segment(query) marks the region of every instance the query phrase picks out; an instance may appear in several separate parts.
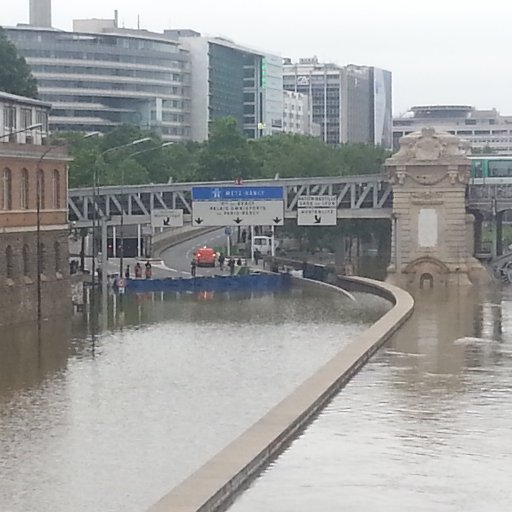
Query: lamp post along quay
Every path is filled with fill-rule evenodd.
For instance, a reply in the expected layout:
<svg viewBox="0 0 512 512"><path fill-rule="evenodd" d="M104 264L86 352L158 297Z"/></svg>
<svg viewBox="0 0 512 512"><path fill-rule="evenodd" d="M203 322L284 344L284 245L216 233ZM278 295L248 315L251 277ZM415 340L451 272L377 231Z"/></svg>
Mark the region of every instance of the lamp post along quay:
<svg viewBox="0 0 512 512"><path fill-rule="evenodd" d="M98 189L99 185L98 174L98 170L99 162L105 158L105 156L116 151L124 149L144 143L153 140L149 137L138 139L122 145L106 149L98 155L94 163L93 170L93 201L92 238L93 242L92 267L92 274L91 279L92 283L91 306L94 307L94 294L96 278L96 261L95 246L96 234L98 223ZM101 245L102 259L101 288L102 294L105 298L108 290L107 255L107 224L108 220L104 211L102 213L100 221L101 227ZM123 252L121 247L121 254Z"/></svg>
<svg viewBox="0 0 512 512"><path fill-rule="evenodd" d="M2 135L0 135L0 140L4 138L8 138L14 135L27 132L38 129L42 128L42 123L37 123L28 126L22 129L17 130L6 133Z"/></svg>
<svg viewBox="0 0 512 512"><path fill-rule="evenodd" d="M43 192L42 187L44 182L40 174L42 163L45 157L50 153L67 145L67 141L60 140L58 143L49 147L42 153L37 162L35 171L36 175L36 267L37 275L36 279L37 307L37 324L39 339L40 339L42 316L42 286L41 277L43 269L42 268L41 226L41 201Z"/></svg>
<svg viewBox="0 0 512 512"><path fill-rule="evenodd" d="M120 251L119 256L119 277L123 279L124 261L124 209L121 203L121 217L120 221L119 242ZM135 156L148 153L159 150L163 148L174 144L174 142L167 142L158 146L139 151L132 153L126 157L128 159ZM121 179L122 195L124 192L125 180L124 167L122 165L121 172Z"/></svg>

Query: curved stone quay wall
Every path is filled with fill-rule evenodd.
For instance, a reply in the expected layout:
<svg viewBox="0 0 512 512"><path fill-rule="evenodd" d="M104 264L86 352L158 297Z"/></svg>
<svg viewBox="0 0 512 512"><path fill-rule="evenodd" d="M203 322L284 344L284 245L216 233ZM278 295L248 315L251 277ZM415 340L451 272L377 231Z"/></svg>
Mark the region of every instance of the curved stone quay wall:
<svg viewBox="0 0 512 512"><path fill-rule="evenodd" d="M413 312L414 301L406 291L391 285L363 278L338 276L335 284L340 288L375 294L388 300L393 304L392 309L321 368L286 398L246 431L152 507L147 512L213 512L221 510L230 504L233 497L292 441L297 435L325 406L334 396L409 317ZM303 281L305 286L327 286L322 283Z"/></svg>

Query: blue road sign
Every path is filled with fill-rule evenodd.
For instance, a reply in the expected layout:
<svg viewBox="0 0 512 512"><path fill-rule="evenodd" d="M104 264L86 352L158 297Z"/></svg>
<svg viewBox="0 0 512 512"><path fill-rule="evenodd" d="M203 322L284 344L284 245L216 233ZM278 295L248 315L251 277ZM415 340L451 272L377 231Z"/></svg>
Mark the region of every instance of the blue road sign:
<svg viewBox="0 0 512 512"><path fill-rule="evenodd" d="M237 186L217 187L192 187L192 201L234 201L283 200L283 188L276 186Z"/></svg>
<svg viewBox="0 0 512 512"><path fill-rule="evenodd" d="M225 228L224 232L226 236L231 236L232 232L230 227L225 227Z"/></svg>

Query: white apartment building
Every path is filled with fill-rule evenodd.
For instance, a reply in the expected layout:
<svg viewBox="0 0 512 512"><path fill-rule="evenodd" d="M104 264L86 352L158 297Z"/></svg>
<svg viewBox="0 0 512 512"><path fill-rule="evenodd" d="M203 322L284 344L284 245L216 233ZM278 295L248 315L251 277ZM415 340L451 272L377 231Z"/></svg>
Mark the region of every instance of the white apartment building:
<svg viewBox="0 0 512 512"><path fill-rule="evenodd" d="M286 133L306 135L320 137L320 126L312 121L312 111L310 107L310 101L308 96L302 93L284 90L283 93L283 132Z"/></svg>

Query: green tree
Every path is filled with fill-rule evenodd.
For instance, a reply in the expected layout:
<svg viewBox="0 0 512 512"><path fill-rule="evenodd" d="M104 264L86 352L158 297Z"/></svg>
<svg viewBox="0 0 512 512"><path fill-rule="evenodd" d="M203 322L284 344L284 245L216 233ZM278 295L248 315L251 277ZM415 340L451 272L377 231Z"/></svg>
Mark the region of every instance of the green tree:
<svg viewBox="0 0 512 512"><path fill-rule="evenodd" d="M239 130L235 118L229 117L216 120L212 126L208 142L200 152L199 157L197 177L202 180L233 180L237 178L247 179L258 176L258 166L251 147L247 140Z"/></svg>
<svg viewBox="0 0 512 512"><path fill-rule="evenodd" d="M27 97L36 98L38 93L36 81L32 74L30 69L23 56L19 55L17 49L13 43L8 39L4 29L0 27L0 91Z"/></svg>
<svg viewBox="0 0 512 512"><path fill-rule="evenodd" d="M259 139L253 142L252 146L260 167L262 176L272 178L278 175L283 178L290 177L324 176L341 174L339 165L336 159L336 150L316 138L298 135L283 134Z"/></svg>

